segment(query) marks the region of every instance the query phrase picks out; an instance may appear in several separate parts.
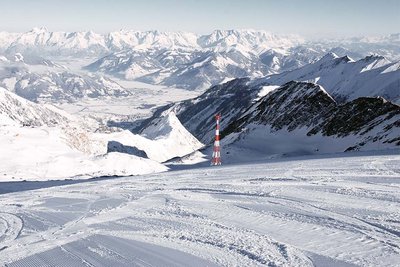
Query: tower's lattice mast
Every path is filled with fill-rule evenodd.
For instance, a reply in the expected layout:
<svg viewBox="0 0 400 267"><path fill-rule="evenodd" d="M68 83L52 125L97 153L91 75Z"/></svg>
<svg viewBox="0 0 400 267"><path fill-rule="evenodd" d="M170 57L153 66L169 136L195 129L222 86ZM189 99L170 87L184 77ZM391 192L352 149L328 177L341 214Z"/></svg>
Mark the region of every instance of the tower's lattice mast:
<svg viewBox="0 0 400 267"><path fill-rule="evenodd" d="M211 165L221 165L221 161L220 146L220 135L219 137L220 123L221 116L222 115L218 114L215 116L216 122L216 127L215 140L213 149L212 160Z"/></svg>

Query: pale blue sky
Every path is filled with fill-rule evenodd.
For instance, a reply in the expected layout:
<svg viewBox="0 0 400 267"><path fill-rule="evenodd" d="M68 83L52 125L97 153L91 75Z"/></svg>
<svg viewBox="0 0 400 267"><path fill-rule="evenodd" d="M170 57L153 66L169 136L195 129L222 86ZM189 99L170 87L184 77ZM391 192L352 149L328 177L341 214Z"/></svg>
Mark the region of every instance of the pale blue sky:
<svg viewBox="0 0 400 267"><path fill-rule="evenodd" d="M146 30L155 29L163 31L190 31L200 33L208 33L215 29L226 29L249 28L266 30L278 33L293 33L308 36L341 36L387 34L400 32L400 0L0 0L0 30L13 31L17 32L26 31L36 26L44 26L53 31L60 30L64 31L91 30L98 32L105 32L122 29Z"/></svg>

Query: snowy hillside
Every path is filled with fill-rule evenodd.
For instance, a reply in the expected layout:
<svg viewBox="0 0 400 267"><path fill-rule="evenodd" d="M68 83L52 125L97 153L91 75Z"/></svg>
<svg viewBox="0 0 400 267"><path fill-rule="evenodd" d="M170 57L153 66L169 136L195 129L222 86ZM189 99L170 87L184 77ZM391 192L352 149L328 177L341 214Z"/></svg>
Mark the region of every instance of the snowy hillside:
<svg viewBox="0 0 400 267"><path fill-rule="evenodd" d="M1 181L14 181L31 180L36 181L66 179L82 179L102 176L127 175L133 175L157 172L166 171L166 167L154 161L125 153L111 152L107 154L107 147L104 142L100 142L89 133L79 128L40 127L32 128L13 126L2 126L0 130L0 141L2 145L2 151L7 151L7 153L0 153L0 169Z"/></svg>
<svg viewBox="0 0 400 267"><path fill-rule="evenodd" d="M378 266L386 267L395 266L400 262L399 241L399 173L400 155L379 155L353 154L346 157L304 158L245 165L198 169L88 182L72 185L44 188L33 191L18 192L33 185L29 182L21 183L19 189L13 184L2 184L0 192L14 192L0 196L0 264L11 267L32 266L221 266ZM52 183L42 183L43 187L52 186Z"/></svg>
<svg viewBox="0 0 400 267"><path fill-rule="evenodd" d="M68 115L68 114L49 105L45 106L41 106L31 102L10 92L5 89L0 87L0 115L2 119L0 120L0 124L4 125L11 124L17 124L27 126L45 126L66 125L72 122L73 120L72 116Z"/></svg>
<svg viewBox="0 0 400 267"><path fill-rule="evenodd" d="M169 169L160 163L176 157L181 157L199 150L203 145L183 127L173 112L167 112L157 122L146 129L143 136L135 135L128 131L106 133L98 132L93 122L72 116L52 106L34 103L20 97L0 87L0 142L5 153L0 153L0 180L39 180L75 178L85 178L118 175L133 175L164 171Z"/></svg>
<svg viewBox="0 0 400 267"><path fill-rule="evenodd" d="M176 157L181 157L194 152L203 147L203 145L184 128L173 112L167 111L160 118L144 129L141 135L135 135L128 131L114 133L104 136L109 140L109 151L122 151L127 150L130 154L129 150L135 151L134 154L143 156L161 163Z"/></svg>
<svg viewBox="0 0 400 267"><path fill-rule="evenodd" d="M108 175L132 175L167 170L166 167L154 161L126 153L126 151L108 151L107 146L113 139L112 135L91 133L82 121L52 106L36 104L20 97L0 87L0 141L3 153L0 153L0 166L1 180L40 180L87 177L94 177ZM179 155L171 153L171 158Z"/></svg>

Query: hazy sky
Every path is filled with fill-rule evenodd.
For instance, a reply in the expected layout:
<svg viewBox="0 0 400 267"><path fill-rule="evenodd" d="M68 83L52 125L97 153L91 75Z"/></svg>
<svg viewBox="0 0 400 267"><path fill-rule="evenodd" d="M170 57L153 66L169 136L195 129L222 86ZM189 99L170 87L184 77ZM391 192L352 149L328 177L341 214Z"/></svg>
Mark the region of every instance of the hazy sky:
<svg viewBox="0 0 400 267"><path fill-rule="evenodd" d="M280 33L293 33L308 36L325 36L333 35L338 36L386 34L400 32L400 0L0 0L1 15L0 20L0 30L19 32L28 30L36 26L44 26L53 31L59 30L64 31L93 30L97 32L105 32L123 29L146 30L155 29L163 31L190 31L200 33L208 33L215 29L230 29L245 28L260 29Z"/></svg>

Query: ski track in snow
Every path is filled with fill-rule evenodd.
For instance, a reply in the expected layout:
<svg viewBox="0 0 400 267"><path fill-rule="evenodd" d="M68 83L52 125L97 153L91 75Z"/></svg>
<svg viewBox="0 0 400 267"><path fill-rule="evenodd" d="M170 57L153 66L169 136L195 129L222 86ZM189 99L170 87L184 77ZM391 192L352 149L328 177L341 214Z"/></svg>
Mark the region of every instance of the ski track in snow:
<svg viewBox="0 0 400 267"><path fill-rule="evenodd" d="M14 266L215 266L396 266L400 261L400 155L395 155L313 159L297 159L257 164L214 167L122 178L5 194L0 196L0 265Z"/></svg>

